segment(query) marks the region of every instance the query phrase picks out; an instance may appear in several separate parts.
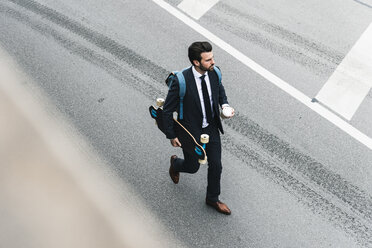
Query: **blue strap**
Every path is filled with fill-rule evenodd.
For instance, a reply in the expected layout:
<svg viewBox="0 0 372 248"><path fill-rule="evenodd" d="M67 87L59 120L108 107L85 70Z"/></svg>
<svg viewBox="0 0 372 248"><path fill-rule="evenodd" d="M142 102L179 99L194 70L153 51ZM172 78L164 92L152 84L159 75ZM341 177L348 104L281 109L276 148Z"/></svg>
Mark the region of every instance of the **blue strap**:
<svg viewBox="0 0 372 248"><path fill-rule="evenodd" d="M183 71L179 72L176 75L178 79L179 84L179 88L180 106L179 110L180 114L179 119L183 120L183 101L185 94L186 90L186 86L185 79L182 72Z"/></svg>
<svg viewBox="0 0 372 248"><path fill-rule="evenodd" d="M179 115L179 119L182 120L183 118L183 101L186 91L186 82L184 77L183 72L184 71L190 68L191 67L188 67L179 72L175 72L176 75L178 79L179 85L179 92L180 102Z"/></svg>
<svg viewBox="0 0 372 248"><path fill-rule="evenodd" d="M218 78L220 85L222 81L222 77L220 69L216 66L214 66L214 69L218 77Z"/></svg>

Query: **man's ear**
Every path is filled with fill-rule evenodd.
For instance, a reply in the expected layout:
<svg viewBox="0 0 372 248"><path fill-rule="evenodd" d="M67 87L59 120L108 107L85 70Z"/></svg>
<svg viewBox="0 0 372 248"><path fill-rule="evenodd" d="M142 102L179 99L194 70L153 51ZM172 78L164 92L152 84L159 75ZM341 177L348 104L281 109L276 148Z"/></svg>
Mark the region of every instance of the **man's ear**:
<svg viewBox="0 0 372 248"><path fill-rule="evenodd" d="M200 66L200 62L197 60L193 60L193 64L198 67Z"/></svg>

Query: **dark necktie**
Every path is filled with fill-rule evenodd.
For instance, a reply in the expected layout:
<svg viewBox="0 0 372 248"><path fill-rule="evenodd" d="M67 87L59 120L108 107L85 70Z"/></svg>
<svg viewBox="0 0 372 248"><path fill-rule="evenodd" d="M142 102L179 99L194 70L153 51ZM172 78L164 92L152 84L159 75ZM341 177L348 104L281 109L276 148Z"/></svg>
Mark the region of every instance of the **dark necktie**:
<svg viewBox="0 0 372 248"><path fill-rule="evenodd" d="M207 88L205 80L205 75L204 75L200 77L201 79L202 90L204 102L205 111L206 111L207 122L210 124L212 119L212 111L211 106L210 99Z"/></svg>

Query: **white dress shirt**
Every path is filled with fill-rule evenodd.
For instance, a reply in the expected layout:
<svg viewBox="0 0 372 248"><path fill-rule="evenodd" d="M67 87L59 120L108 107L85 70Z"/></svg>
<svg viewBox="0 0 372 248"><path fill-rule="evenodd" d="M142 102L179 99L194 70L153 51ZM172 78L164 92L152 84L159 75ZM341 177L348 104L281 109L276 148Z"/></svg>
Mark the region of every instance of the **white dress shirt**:
<svg viewBox="0 0 372 248"><path fill-rule="evenodd" d="M199 78L203 75L201 74L192 66L192 70L195 80L199 95L199 99L200 99L203 116L203 120L202 127L203 128L207 127L209 124L207 121L206 113L205 108L201 82L202 82L201 78ZM207 71L206 73L205 71L205 76L204 80L205 80L210 100L211 106L213 106L212 93L210 83L210 82ZM213 114L213 107L212 108L212 116Z"/></svg>

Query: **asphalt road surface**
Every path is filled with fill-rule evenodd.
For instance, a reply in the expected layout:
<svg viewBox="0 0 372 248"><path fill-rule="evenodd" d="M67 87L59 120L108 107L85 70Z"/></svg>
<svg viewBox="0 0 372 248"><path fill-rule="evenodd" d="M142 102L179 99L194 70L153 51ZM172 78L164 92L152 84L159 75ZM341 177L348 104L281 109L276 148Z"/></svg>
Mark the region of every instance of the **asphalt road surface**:
<svg viewBox="0 0 372 248"><path fill-rule="evenodd" d="M109 164L112 172L129 184L146 205L161 222L181 242L190 247L372 247L372 150L365 144L359 141L239 61L227 51L215 45L214 52L216 63L222 70L224 84L230 104L238 112L233 119L224 121L222 191L221 198L232 210L232 216L223 216L204 204L206 187L206 167L202 167L196 175L181 175L179 185L174 185L168 175L169 159L172 154L182 155L181 150L172 147L155 125L148 112L148 107L159 97L165 97L167 90L164 80L168 73L188 66L187 47L194 41L207 39L152 1L106 0L63 0L1 0L0 5L0 45L14 58L29 77L24 85L41 88L58 108ZM196 22L310 98L314 98L372 21L372 2L368 0L251 1L221 0L208 11ZM351 120L343 120L367 136L372 138L372 94L370 90ZM181 1L171 0L166 2L176 8Z"/></svg>

